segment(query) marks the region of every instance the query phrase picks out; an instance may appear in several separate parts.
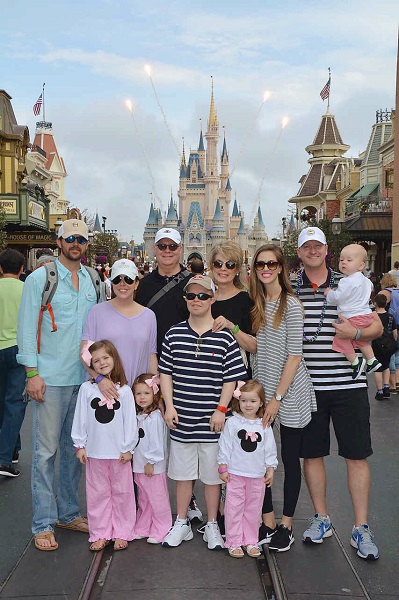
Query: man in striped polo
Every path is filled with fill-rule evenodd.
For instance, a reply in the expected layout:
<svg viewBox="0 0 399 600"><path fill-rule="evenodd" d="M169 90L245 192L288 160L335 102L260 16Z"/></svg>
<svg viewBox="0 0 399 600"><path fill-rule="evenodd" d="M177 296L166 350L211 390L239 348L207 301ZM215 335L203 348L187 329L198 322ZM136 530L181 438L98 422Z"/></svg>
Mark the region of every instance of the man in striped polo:
<svg viewBox="0 0 399 600"><path fill-rule="evenodd" d="M324 295L326 287L335 288L342 275L326 267L327 243L323 230L310 226L302 230L298 238L298 255L303 265L294 286L299 297L304 305L305 313L303 354L316 393L317 411L313 413L311 422L304 428L302 453L306 481L316 514L310 521L310 525L303 535L303 541L321 544L323 539L332 535L330 518L327 513L326 494L326 474L323 456L329 455L330 445L330 419L333 424L338 444L338 453L346 460L348 487L354 510L354 525L350 542L361 558L374 560L379 557L378 549L374 542L374 538L367 524L368 501L370 486L370 475L367 457L372 454L369 417L370 412L365 375L353 381L350 364L343 355L332 350L333 335L348 339L359 339L359 332L363 341L370 341L382 334L382 327L377 314L372 325L359 331L348 320L337 314L336 307L327 305Z"/></svg>
<svg viewBox="0 0 399 600"><path fill-rule="evenodd" d="M217 463L218 441L225 422L225 415L238 379L247 379L247 374L238 345L231 332L226 329L216 332L212 331L213 319L211 311L215 290L214 283L209 277L198 274L191 278L184 288L188 311L190 315L188 320L171 327L165 336L159 363L161 387L166 407L165 419L170 429L171 443L169 461L168 476L176 481L177 519L162 543L166 547L175 547L193 538L190 522L187 518L187 509L191 497L193 481L199 478L204 484L208 518L203 538L211 550L224 549L224 543L216 520L220 497L220 482Z"/></svg>

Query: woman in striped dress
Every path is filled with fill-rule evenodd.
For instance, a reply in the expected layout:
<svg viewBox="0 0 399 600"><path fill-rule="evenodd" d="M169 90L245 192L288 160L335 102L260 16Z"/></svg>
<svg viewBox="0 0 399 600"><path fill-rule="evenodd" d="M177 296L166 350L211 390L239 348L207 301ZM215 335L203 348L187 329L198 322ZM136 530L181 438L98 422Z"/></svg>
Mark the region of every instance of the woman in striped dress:
<svg viewBox="0 0 399 600"><path fill-rule="evenodd" d="M292 528L292 520L298 499L301 483L300 452L302 430L311 419L311 412L316 410L315 393L302 354L303 328L303 310L301 302L295 296L291 288L286 261L279 246L273 245L264 245L257 250L253 258L250 277L250 294L255 304L251 312L253 331L257 337L257 348L253 368L254 378L261 382L265 390L267 403L264 419L266 425L271 426L278 414L280 424L281 454L285 472L284 479L284 503L281 524L277 526L273 509L271 489L266 487L263 509L263 523L260 530L260 543L269 543L269 549L280 552L289 550L294 540Z"/></svg>

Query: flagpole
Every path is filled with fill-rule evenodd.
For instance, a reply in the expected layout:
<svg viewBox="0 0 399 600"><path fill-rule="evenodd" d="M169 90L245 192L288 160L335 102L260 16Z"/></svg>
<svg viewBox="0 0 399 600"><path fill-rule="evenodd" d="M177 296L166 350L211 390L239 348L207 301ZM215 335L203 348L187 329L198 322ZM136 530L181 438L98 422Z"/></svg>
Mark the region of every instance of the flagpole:
<svg viewBox="0 0 399 600"><path fill-rule="evenodd" d="M42 97L43 113L43 121L45 121L45 100L44 93L45 83L43 83L42 92Z"/></svg>
<svg viewBox="0 0 399 600"><path fill-rule="evenodd" d="M329 90L329 94L327 99L328 101L327 108L327 112L329 112L330 101L331 85L331 70L329 66L328 70L329 74L330 87Z"/></svg>

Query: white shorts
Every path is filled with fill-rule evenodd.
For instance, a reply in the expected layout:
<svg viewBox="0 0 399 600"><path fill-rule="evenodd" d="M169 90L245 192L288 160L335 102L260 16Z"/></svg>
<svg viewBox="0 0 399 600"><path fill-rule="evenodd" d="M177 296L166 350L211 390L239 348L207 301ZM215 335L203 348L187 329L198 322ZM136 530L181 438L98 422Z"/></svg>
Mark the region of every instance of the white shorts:
<svg viewBox="0 0 399 600"><path fill-rule="evenodd" d="M170 445L170 449L168 471L168 477L173 480L182 481L196 480L198 479L207 485L216 485L221 483L218 473L218 465L217 458L219 445L216 443L183 443L171 440Z"/></svg>

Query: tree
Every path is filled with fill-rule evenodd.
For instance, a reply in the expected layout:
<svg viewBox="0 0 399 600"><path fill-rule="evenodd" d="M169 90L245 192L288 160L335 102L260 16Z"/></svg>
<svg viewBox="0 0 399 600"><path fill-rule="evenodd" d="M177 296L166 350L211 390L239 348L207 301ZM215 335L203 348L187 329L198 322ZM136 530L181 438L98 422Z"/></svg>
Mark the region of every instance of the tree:
<svg viewBox="0 0 399 600"><path fill-rule="evenodd" d="M90 257L94 257L96 255L106 255L110 266L114 261L114 257L118 255L119 247L119 242L117 238L114 234L106 233L95 233L93 240L89 247L89 253Z"/></svg>
<svg viewBox="0 0 399 600"><path fill-rule="evenodd" d="M5 239L6 237L6 233L5 229L6 223L6 214L5 210L1 207L0 208L0 250L1 250L5 247L6 243Z"/></svg>

